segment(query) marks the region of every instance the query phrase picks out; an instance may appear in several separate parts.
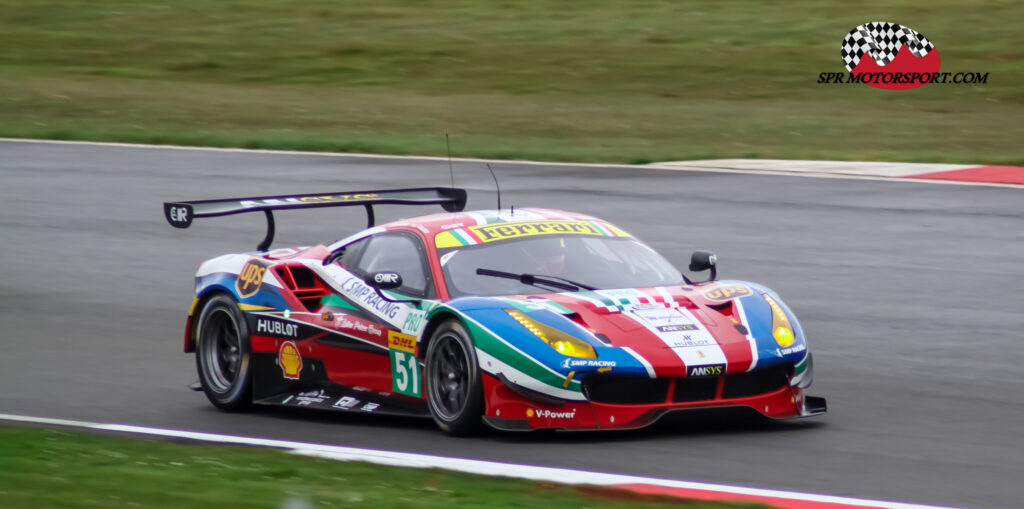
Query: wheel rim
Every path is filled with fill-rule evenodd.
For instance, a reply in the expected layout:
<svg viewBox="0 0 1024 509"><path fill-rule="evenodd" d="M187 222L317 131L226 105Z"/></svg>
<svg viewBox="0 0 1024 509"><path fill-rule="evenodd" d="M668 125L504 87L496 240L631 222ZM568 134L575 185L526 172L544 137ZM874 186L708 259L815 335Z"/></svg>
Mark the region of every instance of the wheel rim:
<svg viewBox="0 0 1024 509"><path fill-rule="evenodd" d="M237 377L241 361L240 342L238 328L234 316L222 309L217 309L210 314L202 330L201 347L203 351L203 366L205 377L211 389L219 393L224 393L231 389Z"/></svg>
<svg viewBox="0 0 1024 509"><path fill-rule="evenodd" d="M469 365L466 353L461 341L453 334L447 334L436 339L438 343L432 353L430 361L431 369L429 393L435 411L444 419L450 420L458 416L462 411L467 401L469 392Z"/></svg>

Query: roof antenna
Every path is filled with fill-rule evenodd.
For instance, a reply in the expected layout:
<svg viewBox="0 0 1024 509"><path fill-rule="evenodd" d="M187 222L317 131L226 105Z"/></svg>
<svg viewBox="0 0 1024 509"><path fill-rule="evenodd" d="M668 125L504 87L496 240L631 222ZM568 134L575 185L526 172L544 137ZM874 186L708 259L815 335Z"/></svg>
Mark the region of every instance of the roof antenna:
<svg viewBox="0 0 1024 509"><path fill-rule="evenodd" d="M500 187L498 181L494 172L489 163L486 164L486 165L491 174L496 186L497 192L497 206L499 213L501 209L500 192Z"/></svg>
<svg viewBox="0 0 1024 509"><path fill-rule="evenodd" d="M448 159L450 172L451 181L451 185L450 187L454 188L454 177L452 164L450 147L449 136L448 132L446 130L445 134Z"/></svg>

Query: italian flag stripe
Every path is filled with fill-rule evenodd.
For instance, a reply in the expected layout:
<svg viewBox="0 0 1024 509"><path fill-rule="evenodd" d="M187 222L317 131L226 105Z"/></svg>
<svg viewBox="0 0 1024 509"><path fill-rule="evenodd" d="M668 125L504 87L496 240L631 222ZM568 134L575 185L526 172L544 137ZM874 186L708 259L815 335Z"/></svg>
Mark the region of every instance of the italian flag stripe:
<svg viewBox="0 0 1024 509"><path fill-rule="evenodd" d="M456 229L448 231L463 245L467 245L476 244L476 242L471 238L467 235L463 229Z"/></svg>

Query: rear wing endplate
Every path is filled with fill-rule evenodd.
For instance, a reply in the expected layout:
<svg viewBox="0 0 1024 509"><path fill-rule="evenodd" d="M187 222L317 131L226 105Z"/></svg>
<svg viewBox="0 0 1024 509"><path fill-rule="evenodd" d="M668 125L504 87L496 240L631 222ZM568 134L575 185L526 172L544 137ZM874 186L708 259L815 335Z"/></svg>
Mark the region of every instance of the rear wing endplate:
<svg viewBox="0 0 1024 509"><path fill-rule="evenodd" d="M277 210L329 207L362 206L366 209L369 228L375 223L373 205L389 204L410 205L426 205L439 204L448 212L462 211L466 205L467 195L465 189L437 187L332 193L317 193L298 195L268 196L164 203L164 214L169 224L177 228L188 228L195 218L220 216L252 212L264 211L267 221L267 234L257 249L265 252L272 242L275 234L275 225L272 211Z"/></svg>

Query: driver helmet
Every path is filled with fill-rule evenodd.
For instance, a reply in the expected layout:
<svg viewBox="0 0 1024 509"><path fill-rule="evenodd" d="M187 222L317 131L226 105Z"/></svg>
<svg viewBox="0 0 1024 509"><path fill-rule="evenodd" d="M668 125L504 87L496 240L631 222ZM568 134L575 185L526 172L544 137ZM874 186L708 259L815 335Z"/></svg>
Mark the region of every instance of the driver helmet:
<svg viewBox="0 0 1024 509"><path fill-rule="evenodd" d="M566 258L567 249L564 238L537 238L523 246L531 266L528 271L542 275L559 276L563 275L567 267Z"/></svg>

